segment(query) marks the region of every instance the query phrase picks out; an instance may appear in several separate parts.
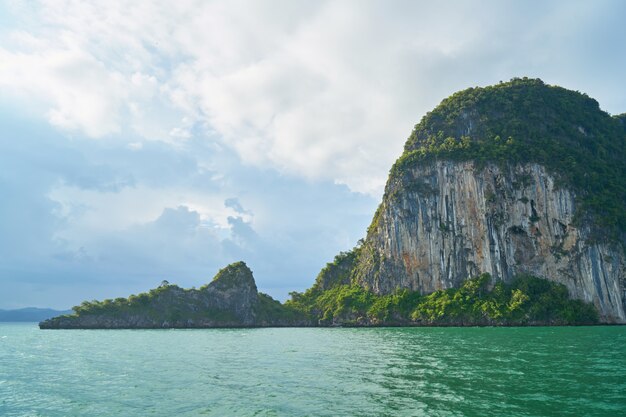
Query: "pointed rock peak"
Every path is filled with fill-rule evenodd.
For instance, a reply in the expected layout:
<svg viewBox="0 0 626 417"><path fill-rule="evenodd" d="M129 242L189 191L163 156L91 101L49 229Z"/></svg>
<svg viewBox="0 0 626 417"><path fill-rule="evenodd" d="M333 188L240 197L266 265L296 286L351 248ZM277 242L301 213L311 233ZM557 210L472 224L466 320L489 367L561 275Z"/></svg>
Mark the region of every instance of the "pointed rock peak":
<svg viewBox="0 0 626 417"><path fill-rule="evenodd" d="M212 287L223 290L234 288L253 287L256 292L256 286L252 272L248 266L242 260L231 264L218 271L210 285Z"/></svg>

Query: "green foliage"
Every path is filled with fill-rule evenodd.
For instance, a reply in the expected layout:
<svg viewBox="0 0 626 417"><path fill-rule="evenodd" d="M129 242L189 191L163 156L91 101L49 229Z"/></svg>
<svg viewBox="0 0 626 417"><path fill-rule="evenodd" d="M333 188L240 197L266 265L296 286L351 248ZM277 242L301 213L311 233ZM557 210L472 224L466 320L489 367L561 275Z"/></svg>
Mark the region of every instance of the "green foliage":
<svg viewBox="0 0 626 417"><path fill-rule="evenodd" d="M184 289L172 284L165 286L160 286L145 293L130 296L126 298L107 299L102 301L85 301L78 306L73 307L75 317L94 315L105 317L117 318L135 316L146 316L156 320L174 322L209 318L217 322L232 322L237 320L231 312L207 307L198 296L200 290L190 289Z"/></svg>
<svg viewBox="0 0 626 417"><path fill-rule="evenodd" d="M93 315L105 318L120 318L147 317L158 322L168 322L184 326L190 322L195 323L208 320L213 323L220 325L232 325L240 322L233 311L214 305L207 301L206 285L200 289L184 289L174 285L162 285L147 292L113 300L94 301L85 301L79 306L74 307L74 316L88 316ZM258 303L254 304L254 314L259 325L283 325L306 324L306 315L301 311L282 304L266 294L258 293ZM253 280L251 273L244 263L239 262L220 270L213 281L212 287L221 291L228 290L242 281ZM251 284L244 282L244 286Z"/></svg>
<svg viewBox="0 0 626 417"><path fill-rule="evenodd" d="M597 310L590 304L585 303L580 300L570 300L567 288L561 284L557 284L528 275L520 276L514 283L512 287L528 295L529 299L526 309L529 317L552 322L559 323L582 322L582 323L598 321Z"/></svg>
<svg viewBox="0 0 626 417"><path fill-rule="evenodd" d="M343 285L339 285L325 290L315 286L303 293L294 292L290 293L291 299L286 301L285 305L290 308L300 311L307 317L312 320L317 320L321 324L332 324L334 317L342 317L346 318L359 313L362 308L372 302L372 295L360 286Z"/></svg>
<svg viewBox="0 0 626 417"><path fill-rule="evenodd" d="M404 324L447 325L489 325L560 324L589 324L598 322L598 315L593 305L577 300L571 300L565 286L544 279L531 276L519 276L511 285L499 281L489 289L491 278L488 273L478 277L466 280L460 288L441 290L425 296L406 290L397 290L394 294L378 295L357 285L340 285L325 291L308 291L304 293L292 293L292 299L285 303L289 308L300 311L312 320L322 325L340 324L345 325L400 325Z"/></svg>
<svg viewBox="0 0 626 417"><path fill-rule="evenodd" d="M626 113L624 113L617 115L613 116L615 120L617 120L622 127L625 134L626 134Z"/></svg>
<svg viewBox="0 0 626 417"><path fill-rule="evenodd" d="M490 292L485 288L490 280L489 274L484 274L476 278L467 280L461 288L438 291L427 296L412 313L412 319L424 321L428 323L446 323L519 324L545 323L550 324L570 324L597 323L598 317L595 308L591 305L578 300L569 300L569 293L564 285L528 275L519 276L512 284L496 283Z"/></svg>
<svg viewBox="0 0 626 417"><path fill-rule="evenodd" d="M409 316L411 312L420 301L422 297L419 292L400 289L391 294L387 295L376 296L373 304L367 309L367 316L375 323L387 323L402 322Z"/></svg>
<svg viewBox="0 0 626 417"><path fill-rule="evenodd" d="M377 210L376 210L371 223L367 230L367 235L369 236L370 234L375 232L379 225L382 214L383 207L382 204L378 206Z"/></svg>
<svg viewBox="0 0 626 417"><path fill-rule="evenodd" d="M577 214L579 221L587 216L596 224L610 231L612 239L626 231L626 132L626 114L612 117L600 109L598 103L586 95L559 87L545 85L541 80L524 78L484 88L471 88L457 93L446 99L417 125L406 143L404 153L392 167L391 177L398 177L419 162L446 159L463 161L472 160L479 166L494 163L504 166L517 163L539 163L552 172L563 184L573 188L579 196L580 206Z"/></svg>
<svg viewBox="0 0 626 417"><path fill-rule="evenodd" d="M326 265L320 272L316 278L314 286L315 289L325 290L340 285L350 284L352 272L357 263L361 250L362 241L359 241L356 247L349 251L341 252L335 256L334 260Z"/></svg>
<svg viewBox="0 0 626 417"><path fill-rule="evenodd" d="M232 263L219 270L213 279L212 284L221 290L226 290L244 285L246 282L253 283L254 279L251 271L243 261ZM208 287L208 283L200 287L200 290L204 290Z"/></svg>
<svg viewBox="0 0 626 417"><path fill-rule="evenodd" d="M284 305L270 296L259 292L258 297L259 303L256 309L257 320L262 323L267 323L277 325L285 324L302 323L306 322L306 316L303 312L288 305Z"/></svg>

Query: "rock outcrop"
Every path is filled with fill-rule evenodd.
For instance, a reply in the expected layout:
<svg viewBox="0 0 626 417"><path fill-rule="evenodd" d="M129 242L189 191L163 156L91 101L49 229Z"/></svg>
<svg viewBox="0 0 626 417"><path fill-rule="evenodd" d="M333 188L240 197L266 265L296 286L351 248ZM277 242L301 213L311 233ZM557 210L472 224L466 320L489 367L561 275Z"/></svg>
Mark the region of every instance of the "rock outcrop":
<svg viewBox="0 0 626 417"><path fill-rule="evenodd" d="M211 283L203 287L199 290L204 296L207 309L227 312L233 316L237 321L246 326L253 325L256 321L256 316L259 303L258 292L252 272L243 261L230 265L219 271Z"/></svg>
<svg viewBox="0 0 626 417"><path fill-rule="evenodd" d="M226 267L218 272L212 282L198 289L185 289L166 283L148 293L121 299L87 303L74 308L74 314L61 316L42 321L39 326L43 329L78 329L101 328L105 329L134 328L200 328L305 325L309 324L300 316L288 311L278 302L266 295L258 292L252 272L244 262L237 262Z"/></svg>

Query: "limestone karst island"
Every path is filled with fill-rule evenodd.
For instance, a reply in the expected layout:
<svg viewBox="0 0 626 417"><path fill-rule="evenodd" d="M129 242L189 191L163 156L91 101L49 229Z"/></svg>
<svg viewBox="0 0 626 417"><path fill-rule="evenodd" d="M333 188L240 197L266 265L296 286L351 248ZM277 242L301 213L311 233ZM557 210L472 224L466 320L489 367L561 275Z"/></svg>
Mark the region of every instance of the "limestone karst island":
<svg viewBox="0 0 626 417"><path fill-rule="evenodd" d="M162 328L288 326L551 325L625 323L626 243L626 114L612 116L601 110L597 101L581 93L544 84L541 80L524 78L484 88L471 88L454 94L421 119L406 142L404 152L392 166L383 197L364 238L353 250L341 253L320 272L311 288L303 293L291 293L291 299L282 304L257 290L251 270L241 261L219 271L212 282L198 289L184 289L166 282L149 292L113 300L84 302L69 314L41 322L40 328Z"/></svg>

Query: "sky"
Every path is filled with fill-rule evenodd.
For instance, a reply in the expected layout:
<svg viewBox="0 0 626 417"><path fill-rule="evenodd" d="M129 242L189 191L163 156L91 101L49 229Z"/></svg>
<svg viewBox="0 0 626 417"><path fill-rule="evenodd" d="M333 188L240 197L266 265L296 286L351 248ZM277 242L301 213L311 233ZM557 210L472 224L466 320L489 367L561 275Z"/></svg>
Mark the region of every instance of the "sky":
<svg viewBox="0 0 626 417"><path fill-rule="evenodd" d="M562 1L234 1L0 1L0 308L43 307L66 309L85 300L121 297L155 288L164 278L183 287L202 286L229 263L243 259L253 271L260 290L284 301L290 291L308 289L321 268L339 252L351 249L364 234L383 192L387 174L412 129L422 116L455 91L527 75L589 94L610 114L626 113L626 1Z"/></svg>

